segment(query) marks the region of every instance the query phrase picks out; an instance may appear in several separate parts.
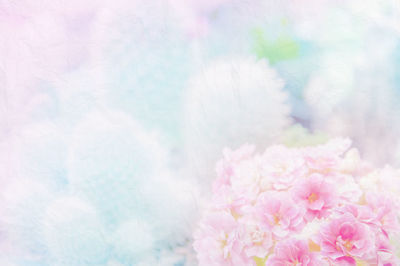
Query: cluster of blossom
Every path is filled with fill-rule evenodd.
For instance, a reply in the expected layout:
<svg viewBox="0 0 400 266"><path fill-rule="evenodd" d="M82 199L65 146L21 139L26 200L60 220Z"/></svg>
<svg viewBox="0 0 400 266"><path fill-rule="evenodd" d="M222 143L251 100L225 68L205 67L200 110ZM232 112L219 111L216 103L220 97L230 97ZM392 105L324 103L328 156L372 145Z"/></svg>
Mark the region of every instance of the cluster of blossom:
<svg viewBox="0 0 400 266"><path fill-rule="evenodd" d="M213 185L213 198L203 217L195 234L194 246L200 265L301 265L305 266L336 265L400 265L393 246L393 237L399 230L398 203L396 199L399 182L396 171L390 167L376 169L360 159L356 149L350 149L351 142L347 139L334 139L322 145L302 148L289 148L281 145L269 147L263 154L254 154L254 147L246 145L235 151L225 150L224 157L217 165L217 178Z"/></svg>

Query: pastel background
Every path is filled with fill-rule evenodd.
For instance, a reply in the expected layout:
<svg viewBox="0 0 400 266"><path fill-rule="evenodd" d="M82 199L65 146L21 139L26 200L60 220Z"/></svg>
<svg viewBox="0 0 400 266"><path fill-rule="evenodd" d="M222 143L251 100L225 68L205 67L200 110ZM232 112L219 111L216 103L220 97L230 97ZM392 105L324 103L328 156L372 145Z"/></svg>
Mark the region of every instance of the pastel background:
<svg viewBox="0 0 400 266"><path fill-rule="evenodd" d="M0 0L0 266L53 266L198 265L192 246L192 234L215 175L215 166L225 147L237 148L246 143L254 143L261 151L274 142L295 146L323 143L328 137L343 136L351 138L363 157L377 167L400 165L400 2L395 0L147 0Z"/></svg>

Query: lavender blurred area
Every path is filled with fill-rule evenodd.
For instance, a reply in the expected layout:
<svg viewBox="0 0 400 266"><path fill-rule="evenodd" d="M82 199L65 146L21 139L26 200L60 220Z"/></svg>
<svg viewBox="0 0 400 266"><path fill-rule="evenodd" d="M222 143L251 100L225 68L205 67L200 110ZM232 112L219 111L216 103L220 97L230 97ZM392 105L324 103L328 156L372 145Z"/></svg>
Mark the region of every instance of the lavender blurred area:
<svg viewBox="0 0 400 266"><path fill-rule="evenodd" d="M225 147L237 148L242 144L251 143L262 149L275 142L296 146L323 142L329 136L345 136L351 138L363 157L377 166L400 164L400 2L395 0L113 0L0 0L0 266L54 266L197 265L192 248L192 231L215 172L215 165Z"/></svg>

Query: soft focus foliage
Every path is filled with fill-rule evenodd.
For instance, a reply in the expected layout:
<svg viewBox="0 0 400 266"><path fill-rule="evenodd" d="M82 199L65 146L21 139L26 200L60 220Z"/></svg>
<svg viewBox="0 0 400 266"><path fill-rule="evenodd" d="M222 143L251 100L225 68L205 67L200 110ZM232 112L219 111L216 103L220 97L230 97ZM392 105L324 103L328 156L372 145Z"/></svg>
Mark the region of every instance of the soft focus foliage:
<svg viewBox="0 0 400 266"><path fill-rule="evenodd" d="M275 71L264 61L257 61L252 58L238 58L227 60L218 60L212 63L191 79L185 100L185 111L184 118L185 126L184 131L185 151L189 160L187 165L195 170L194 174L200 179L209 182L209 178L214 171L214 166L223 148L230 145L238 146L245 142L252 142L264 146L269 144L278 139L280 133L290 123L289 114L290 110L286 102L287 96L282 90L284 84Z"/></svg>

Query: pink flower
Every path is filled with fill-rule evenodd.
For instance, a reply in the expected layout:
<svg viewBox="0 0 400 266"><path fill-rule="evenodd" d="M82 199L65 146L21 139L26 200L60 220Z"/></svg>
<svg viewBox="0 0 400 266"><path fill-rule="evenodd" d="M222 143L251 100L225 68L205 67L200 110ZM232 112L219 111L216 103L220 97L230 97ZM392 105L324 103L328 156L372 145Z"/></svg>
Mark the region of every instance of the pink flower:
<svg viewBox="0 0 400 266"><path fill-rule="evenodd" d="M390 243L388 238L382 234L377 237L376 244L376 250L378 262L378 265L391 266L399 265L399 261L400 262L393 252L393 248Z"/></svg>
<svg viewBox="0 0 400 266"><path fill-rule="evenodd" d="M273 235L279 238L285 237L291 232L297 232L303 228L304 224L304 219L305 209L297 205L291 201L289 195L286 193L270 193L266 192L261 195L258 203L255 208L256 215L261 221L261 225L266 229L271 231Z"/></svg>
<svg viewBox="0 0 400 266"><path fill-rule="evenodd" d="M263 155L252 155L252 150L245 147L235 152L226 151L224 160L219 164L218 172L219 178L215 184L213 203L195 238L195 247L201 265L262 265L283 266L296 265L349 266L365 265L386 266L400 265L399 261L392 246L396 232L400 230L398 213L400 205L396 201L397 195L390 186L390 181L395 175L390 173L384 186L375 181L380 172L376 171L368 176L357 153L349 152L344 159L343 154L348 148L350 142L343 139L336 139L324 145L306 148L291 149L283 146L269 147Z"/></svg>
<svg viewBox="0 0 400 266"><path fill-rule="evenodd" d="M287 148L283 146L274 146L267 149L263 155L263 159L264 163L262 169L263 175L269 176L275 190L287 190L292 187L292 186L298 178L303 177L307 173L307 169L305 166L304 159L300 155L297 150L292 150Z"/></svg>
<svg viewBox="0 0 400 266"><path fill-rule="evenodd" d="M309 252L308 246L305 240L290 239L288 240L282 241L277 244L274 250L274 254L269 257L266 263L267 266L287 266L291 265L314 266L318 266L323 265L323 262L318 258L316 253Z"/></svg>
<svg viewBox="0 0 400 266"><path fill-rule="evenodd" d="M243 245L239 239L240 233L240 226L230 214L225 212L210 213L200 225L200 228L194 235L195 240L193 246L197 254L199 265L209 266L226 265L230 266L239 265L251 265L250 260L243 251Z"/></svg>
<svg viewBox="0 0 400 266"><path fill-rule="evenodd" d="M216 210L220 210L229 212L231 213L233 217L237 218L239 216L243 213L243 207L248 206L249 202L249 199L242 195L235 194L231 187L226 186L219 188L219 192L214 194L213 199L213 205Z"/></svg>
<svg viewBox="0 0 400 266"><path fill-rule="evenodd" d="M341 172L347 174L351 174L357 180L361 177L362 177L368 174L373 170L372 166L368 162L364 161L361 160L360 155L357 149L353 148L348 151L345 154L343 159L340 163L340 164L339 168Z"/></svg>
<svg viewBox="0 0 400 266"><path fill-rule="evenodd" d="M349 139L344 139L338 138L329 141L329 142L323 145L303 149L303 157L307 166L310 168L310 173L320 173L325 175L329 175L336 167L339 167L340 160L340 156L349 149L351 142Z"/></svg>
<svg viewBox="0 0 400 266"><path fill-rule="evenodd" d="M234 170L235 166L239 164L242 161L251 158L254 151L255 147L251 145L244 145L238 149L234 151L228 149L224 149L223 154L224 154L224 158L218 162L216 166L216 170L218 178L216 180L213 184L213 192L218 194L219 189L224 186L231 186L230 179L234 174Z"/></svg>
<svg viewBox="0 0 400 266"><path fill-rule="evenodd" d="M357 264L356 260L354 258L347 256L342 256L344 257L340 257L334 260L331 265L340 266L356 266Z"/></svg>
<svg viewBox="0 0 400 266"><path fill-rule="evenodd" d="M304 204L307 210L305 218L308 221L312 221L315 217L320 218L325 217L329 215L329 211L335 204L335 187L331 184L327 183L321 175L317 174L313 174L313 175L306 179L301 180L294 188L292 193L295 201L298 202L298 201Z"/></svg>
<svg viewBox="0 0 400 266"><path fill-rule="evenodd" d="M372 227L375 223L375 215L371 211L369 207L363 205L349 204L347 205L346 205L336 209L336 212L342 214L348 213L353 215L358 221L366 224Z"/></svg>
<svg viewBox="0 0 400 266"><path fill-rule="evenodd" d="M247 256L250 257L254 257L264 258L269 252L273 245L272 234L268 231L262 229L257 221L250 218L243 221L245 230L242 238L245 245L244 249Z"/></svg>
<svg viewBox="0 0 400 266"><path fill-rule="evenodd" d="M316 242L320 245L322 254L334 260L346 256L351 256L365 260L369 259L371 250L374 248L374 238L373 234L365 224L361 223L350 213L346 213L338 218L337 218L322 226Z"/></svg>
<svg viewBox="0 0 400 266"><path fill-rule="evenodd" d="M235 194L243 196L247 198L251 202L255 202L260 194L266 191L271 191L271 178L263 174L262 170L260 166L262 163L259 157L255 157L255 158L242 161L234 167L234 173L230 180L230 185Z"/></svg>
<svg viewBox="0 0 400 266"><path fill-rule="evenodd" d="M371 212L375 214L375 222L379 227L385 234L399 230L399 223L397 214L398 210L397 206L391 198L382 194L371 193L367 193L366 198L367 204L371 211Z"/></svg>
<svg viewBox="0 0 400 266"><path fill-rule="evenodd" d="M329 180L330 180L334 183L336 188L336 192L338 195L340 203L344 204L352 202L353 203L357 203L360 199L363 194L363 192L360 187L358 183L356 183L353 176L344 174L335 174L331 173L330 177L329 175Z"/></svg>

